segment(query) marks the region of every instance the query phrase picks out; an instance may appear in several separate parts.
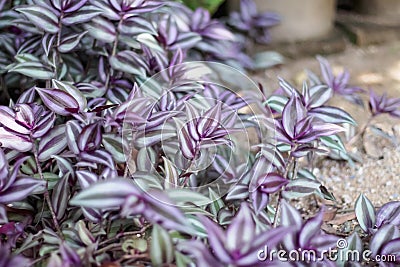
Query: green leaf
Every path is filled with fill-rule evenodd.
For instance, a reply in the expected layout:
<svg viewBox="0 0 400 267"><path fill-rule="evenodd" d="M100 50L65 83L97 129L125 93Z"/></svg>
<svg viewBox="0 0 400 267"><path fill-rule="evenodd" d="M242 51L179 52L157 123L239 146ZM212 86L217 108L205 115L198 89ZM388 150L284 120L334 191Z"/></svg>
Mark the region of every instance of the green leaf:
<svg viewBox="0 0 400 267"><path fill-rule="evenodd" d="M183 0L183 3L193 10L195 10L200 7L201 7L208 10L211 14L215 12L218 8L224 1L225 0Z"/></svg>
<svg viewBox="0 0 400 267"><path fill-rule="evenodd" d="M88 31L85 31L79 34L73 34L68 36L63 39L58 49L61 53L67 53L74 49L78 45L80 41L87 32Z"/></svg>
<svg viewBox="0 0 400 267"><path fill-rule="evenodd" d="M25 15L35 26L45 31L53 34L58 32L59 31L58 22L58 17L50 10L42 6L34 5L33 6L29 6L17 8L16 10L21 13Z"/></svg>
<svg viewBox="0 0 400 267"><path fill-rule="evenodd" d="M53 155L58 155L67 145L67 141L65 137L65 125L60 125L56 126L47 134L40 140L38 151L39 157L38 155L39 161L43 162L49 160L52 156Z"/></svg>
<svg viewBox="0 0 400 267"><path fill-rule="evenodd" d="M83 6L83 7L79 9L79 10L72 13L67 14L66 16L62 18L62 23L66 25L73 25L75 24L87 22L94 18L103 13L101 9L94 6Z"/></svg>
<svg viewBox="0 0 400 267"><path fill-rule="evenodd" d="M116 38L116 30L114 24L104 18L100 17L95 17L90 23L86 24L84 24L84 27L92 37L103 42L110 43L114 42Z"/></svg>
<svg viewBox="0 0 400 267"><path fill-rule="evenodd" d="M177 204L192 203L198 206L208 205L211 201L211 199L206 196L205 196L200 193L186 189L171 189L166 191L166 192L170 199L177 203Z"/></svg>
<svg viewBox="0 0 400 267"><path fill-rule="evenodd" d="M14 67L9 70L9 72L16 72L29 77L36 79L45 80L50 79L54 77L54 73L50 68L43 65L42 63L38 62L25 62L17 64Z"/></svg>
<svg viewBox="0 0 400 267"><path fill-rule="evenodd" d="M192 266L193 264L192 260L188 256L184 255L177 251L175 251L176 266L179 267L183 267Z"/></svg>
<svg viewBox="0 0 400 267"><path fill-rule="evenodd" d="M320 137L321 143L325 145L327 147L331 149L335 149L341 151L339 152L347 153L346 149L341 139L338 135L334 135L330 136L324 136Z"/></svg>
<svg viewBox="0 0 400 267"><path fill-rule="evenodd" d="M298 178L294 180L291 180L286 186L285 190L282 194L286 199L299 198L307 196L320 192L320 188L321 184L317 181L312 179L302 178Z"/></svg>
<svg viewBox="0 0 400 267"><path fill-rule="evenodd" d="M288 98L284 96L274 95L270 96L266 102L266 103L270 108L280 113L282 113L284 107L288 101Z"/></svg>
<svg viewBox="0 0 400 267"><path fill-rule="evenodd" d="M253 57L254 59L255 69L264 69L279 65L284 63L284 57L280 54L274 51L263 51L265 52L260 52L254 55Z"/></svg>
<svg viewBox="0 0 400 267"><path fill-rule="evenodd" d="M171 263L174 259L174 248L173 244L172 239L167 231L158 225L153 225L152 236L150 250L150 255L153 266L163 266L163 264L167 264Z"/></svg>
<svg viewBox="0 0 400 267"><path fill-rule="evenodd" d="M140 65L142 65L140 61L139 55L135 55L135 53L131 51L122 51L117 54L117 55L110 57L109 62L112 68L116 70L118 70L135 75L142 76L146 76L146 72L145 71Z"/></svg>
<svg viewBox="0 0 400 267"><path fill-rule="evenodd" d="M215 191L210 188L209 187L209 191L210 199L213 201L210 205L210 210L212 214L216 217L217 217L219 210L223 208L225 205L225 204L222 200L220 195L218 195Z"/></svg>
<svg viewBox="0 0 400 267"><path fill-rule="evenodd" d="M118 163L121 163L126 162L126 158L124 152L122 142L122 138L118 135L109 133L111 134L103 134L102 144L103 144L105 148L113 157Z"/></svg>

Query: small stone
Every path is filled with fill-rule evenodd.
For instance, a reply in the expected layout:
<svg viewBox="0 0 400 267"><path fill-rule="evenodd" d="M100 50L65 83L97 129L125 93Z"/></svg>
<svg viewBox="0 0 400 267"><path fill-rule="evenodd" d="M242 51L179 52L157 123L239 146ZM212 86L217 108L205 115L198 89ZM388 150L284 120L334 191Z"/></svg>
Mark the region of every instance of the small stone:
<svg viewBox="0 0 400 267"><path fill-rule="evenodd" d="M351 203L352 201L352 199L350 195L346 194L345 193L342 197L342 198L345 204L346 203Z"/></svg>

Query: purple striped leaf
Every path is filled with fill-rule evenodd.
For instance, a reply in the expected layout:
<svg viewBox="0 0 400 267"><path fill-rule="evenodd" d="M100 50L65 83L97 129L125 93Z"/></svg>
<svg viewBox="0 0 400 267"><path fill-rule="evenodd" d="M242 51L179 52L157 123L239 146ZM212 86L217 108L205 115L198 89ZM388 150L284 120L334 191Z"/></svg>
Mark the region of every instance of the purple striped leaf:
<svg viewBox="0 0 400 267"><path fill-rule="evenodd" d="M305 97L305 101L308 108L312 108L319 107L326 103L333 95L333 89L325 85L318 85L311 87L309 90L309 98L308 98L306 93Z"/></svg>
<svg viewBox="0 0 400 267"><path fill-rule="evenodd" d="M55 39L56 35L55 34L51 34L47 33L43 36L42 42L42 46L45 53L47 57L48 57L51 50L53 46Z"/></svg>
<svg viewBox="0 0 400 267"><path fill-rule="evenodd" d="M36 94L34 87L31 87L23 92L18 99L16 103L21 104L28 104L34 102Z"/></svg>
<svg viewBox="0 0 400 267"><path fill-rule="evenodd" d="M386 224L381 227L372 237L371 241L369 243L369 247L371 251L371 256L374 257L377 255L382 255L382 249L385 245L387 243L392 240L396 240L396 239L400 238L400 233L399 228L395 226L390 224Z"/></svg>
<svg viewBox="0 0 400 267"><path fill-rule="evenodd" d="M18 104L14 106L15 114L15 121L21 125L28 129L30 129L34 126L35 122L35 118L34 113L32 109L29 105L25 104Z"/></svg>
<svg viewBox="0 0 400 267"><path fill-rule="evenodd" d="M346 130L342 127L334 124L326 123L314 123L314 125L312 125L311 129L308 133L301 137L301 138L298 143L307 143L316 139L319 137L326 136L330 136L340 132L342 132Z"/></svg>
<svg viewBox="0 0 400 267"><path fill-rule="evenodd" d="M94 6L83 6L79 11L70 13L65 15L62 19L62 23L67 26L87 22L98 16L104 12L100 9Z"/></svg>
<svg viewBox="0 0 400 267"><path fill-rule="evenodd" d="M56 117L55 113L49 111L38 120L32 130L32 137L35 138L39 138L43 136L53 127Z"/></svg>
<svg viewBox="0 0 400 267"><path fill-rule="evenodd" d="M3 128L4 127L0 127L0 147L3 147L13 149L17 151L24 152L28 151L32 149L32 142L26 137L21 136L11 133Z"/></svg>
<svg viewBox="0 0 400 267"><path fill-rule="evenodd" d="M98 149L100 145L102 140L101 125L98 123L94 123L88 125L83 128L79 135L77 144L80 151L84 151L86 152L96 150Z"/></svg>
<svg viewBox="0 0 400 267"><path fill-rule="evenodd" d="M88 162L88 163L99 164L105 165L111 169L115 169L115 165L111 155L107 152L102 150L96 150L94 151L89 152L91 153L85 152L81 152L80 155L81 159Z"/></svg>
<svg viewBox="0 0 400 267"><path fill-rule="evenodd" d="M64 217L68 205L68 201L70 193L70 191L68 181L68 176L63 176L57 183L54 187L52 192L51 199L52 205L54 210L56 214L57 219L60 220Z"/></svg>
<svg viewBox="0 0 400 267"><path fill-rule="evenodd" d="M357 219L358 222L362 230L366 233L370 233L372 228L375 224L375 220L376 216L375 213L375 209L373 205L369 199L363 194L360 194L356 201L355 206L355 212Z"/></svg>
<svg viewBox="0 0 400 267"><path fill-rule="evenodd" d="M300 97L296 96L293 93L291 97L285 106L282 113L282 122L283 128L288 135L292 138L296 137L295 136L295 128L296 124L305 118L307 114L307 110L301 102L301 101Z"/></svg>
<svg viewBox="0 0 400 267"><path fill-rule="evenodd" d="M82 189L89 187L92 184L96 183L99 179L98 175L97 175L94 173L87 170L80 170L75 172L79 183Z"/></svg>
<svg viewBox="0 0 400 267"><path fill-rule="evenodd" d="M309 245L312 241L313 237L320 233L321 229L322 222L324 210L322 207L321 209L318 213L318 214L308 220L302 225L299 236L299 240L298 240L300 247L308 247Z"/></svg>
<svg viewBox="0 0 400 267"><path fill-rule="evenodd" d="M202 40L201 36L199 34L191 32L181 32L178 36L173 45L171 45L168 47L172 50L176 50L178 49L185 50L189 49L193 47Z"/></svg>
<svg viewBox="0 0 400 267"><path fill-rule="evenodd" d="M12 185L8 187L8 189L2 192L0 192L0 203L7 204L12 202L19 201L25 198L35 190L39 189L44 189L45 187L45 181L40 180L31 178L18 178Z"/></svg>
<svg viewBox="0 0 400 267"><path fill-rule="evenodd" d="M319 107L311 109L308 114L325 122L330 123L348 123L353 125L357 125L357 124L350 114L343 110L335 107L325 106L321 107Z"/></svg>
<svg viewBox="0 0 400 267"><path fill-rule="evenodd" d="M209 136L219 127L221 118L221 102L218 102L214 107L206 111L199 119L197 125L197 130L199 134L203 137Z"/></svg>
<svg viewBox="0 0 400 267"><path fill-rule="evenodd" d="M8 162L6 158L2 149L0 147L0 191L8 187L11 179L9 179L9 169ZM12 180L11 183L13 182Z"/></svg>
<svg viewBox="0 0 400 267"><path fill-rule="evenodd" d="M88 1L89 0L76 0L74 1L70 1L63 4L62 8L64 12L65 13L70 13L75 12L83 7Z"/></svg>
<svg viewBox="0 0 400 267"><path fill-rule="evenodd" d="M227 237L226 241L226 245L230 251L240 247L244 244L250 243L255 237L255 232L254 230L256 225L254 221L252 212L249 207L247 203L242 203L239 210L231 224L229 226L226 232Z"/></svg>
<svg viewBox="0 0 400 267"><path fill-rule="evenodd" d="M78 46L80 42L83 37L87 32L88 31L84 31L84 32L78 34L74 34L67 36L64 38L63 39L60 45L59 47L58 45L58 51L62 53L67 53L71 51Z"/></svg>
<svg viewBox="0 0 400 267"><path fill-rule="evenodd" d="M51 110L56 113L60 115L67 116L73 113L77 113L79 110L79 105L75 98L68 93L62 90L58 89L47 89L35 87L36 90L40 96L44 104Z"/></svg>
<svg viewBox="0 0 400 267"><path fill-rule="evenodd" d="M16 64L16 65L9 70L9 72L16 72L29 77L36 79L45 80L50 79L54 77L54 72L50 67L46 66L40 62L32 62L27 61L29 62L24 62Z"/></svg>
<svg viewBox="0 0 400 267"><path fill-rule="evenodd" d="M319 191L321 186L320 182L317 181L312 179L304 178L294 178L294 180L290 180L282 194L284 197L288 199L297 198L308 196L313 194Z"/></svg>
<svg viewBox="0 0 400 267"><path fill-rule="evenodd" d="M2 106L4 107L0 107L0 118L1 126L11 131L25 135L29 135L30 131L27 127L25 127L16 121L16 116L14 112L15 111L13 111L7 107Z"/></svg>
<svg viewBox="0 0 400 267"><path fill-rule="evenodd" d="M127 19L123 21L124 22L120 24L118 30L122 33L126 35L133 36L143 33L149 33L153 35L157 35L157 32L152 23L146 19L139 17L135 16Z"/></svg>
<svg viewBox="0 0 400 267"><path fill-rule="evenodd" d="M80 151L78 147L78 138L82 130L82 128L78 122L73 120L72 121L68 121L66 124L66 138L69 149L71 151L76 155L80 153Z"/></svg>
<svg viewBox="0 0 400 267"><path fill-rule="evenodd" d="M16 9L19 12L25 15L34 25L40 29L53 34L57 33L59 31L58 22L58 17L50 10L42 6L34 5L30 6L20 7Z"/></svg>
<svg viewBox="0 0 400 267"><path fill-rule="evenodd" d="M83 266L80 257L75 249L71 248L65 241L61 241L60 249L59 249L63 264L67 265L68 266Z"/></svg>
<svg viewBox="0 0 400 267"><path fill-rule="evenodd" d="M102 181L96 183L85 189L80 192L70 200L70 204L74 206L78 206L90 208L100 209L113 208L121 206L125 201L126 197L134 196L138 197L141 195L138 190L130 180L119 178L110 180Z"/></svg>
<svg viewBox="0 0 400 267"><path fill-rule="evenodd" d="M58 81L53 79L52 82L54 87L56 88L64 91L73 97L78 103L79 107L79 111L81 111L81 112L85 110L87 106L87 101L84 95L73 85L71 83Z"/></svg>
<svg viewBox="0 0 400 267"><path fill-rule="evenodd" d="M278 191L284 186L289 183L289 181L278 173L270 173L265 176L259 181L260 191L261 191L265 193L270 194L274 193Z"/></svg>
<svg viewBox="0 0 400 267"><path fill-rule="evenodd" d="M270 199L269 195L258 191L252 191L250 195L252 205L255 211L256 215L258 215L262 210L266 208L268 204Z"/></svg>
<svg viewBox="0 0 400 267"><path fill-rule="evenodd" d="M98 16L97 16L89 23L88 24L84 24L84 27L92 37L100 41L107 43L113 43L116 38L116 30L114 24L111 22L102 17Z"/></svg>
<svg viewBox="0 0 400 267"><path fill-rule="evenodd" d="M394 201L385 204L381 207L377 213L376 218L375 225L378 229L379 228L385 224L390 224L398 226L400 225L400 201Z"/></svg>
<svg viewBox="0 0 400 267"><path fill-rule="evenodd" d="M146 65L139 55L132 51L128 51L126 50L118 53L114 56L110 57L109 62L112 68L118 70L135 75L142 76L146 76L145 66Z"/></svg>
<svg viewBox="0 0 400 267"><path fill-rule="evenodd" d="M153 226L151 238L150 253L151 263L155 266L160 266L172 263L174 259L174 250L173 241L169 233L163 228L156 224Z"/></svg>
<svg viewBox="0 0 400 267"><path fill-rule="evenodd" d="M65 125L59 125L54 127L51 131L40 140L38 150L38 155L39 161L44 162L50 159L53 155L57 155L66 148L67 144L67 140L65 137L65 133L66 129Z"/></svg>

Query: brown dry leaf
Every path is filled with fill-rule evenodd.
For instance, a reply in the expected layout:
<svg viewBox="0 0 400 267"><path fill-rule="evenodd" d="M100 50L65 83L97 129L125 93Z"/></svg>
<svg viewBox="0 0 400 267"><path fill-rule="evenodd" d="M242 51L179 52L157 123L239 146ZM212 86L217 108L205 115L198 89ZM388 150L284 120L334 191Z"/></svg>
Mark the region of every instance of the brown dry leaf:
<svg viewBox="0 0 400 267"><path fill-rule="evenodd" d="M323 221L326 222L333 220L335 218L337 211L337 209L332 207L327 208L324 212L323 217Z"/></svg>
<svg viewBox="0 0 400 267"><path fill-rule="evenodd" d="M345 214L336 216L335 219L327 222L329 224L336 225L340 225L348 221L352 220L356 218L356 216L354 212L352 212Z"/></svg>
<svg viewBox="0 0 400 267"><path fill-rule="evenodd" d="M121 265L119 263L115 262L108 262L104 263L100 266L103 267L120 267Z"/></svg>

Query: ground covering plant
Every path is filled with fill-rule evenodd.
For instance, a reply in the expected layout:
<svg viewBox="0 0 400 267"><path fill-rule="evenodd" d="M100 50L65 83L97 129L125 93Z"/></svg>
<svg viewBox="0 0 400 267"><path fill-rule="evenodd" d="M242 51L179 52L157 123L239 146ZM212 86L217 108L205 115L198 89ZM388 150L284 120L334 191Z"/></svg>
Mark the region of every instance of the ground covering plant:
<svg viewBox="0 0 400 267"><path fill-rule="evenodd" d="M34 0L28 1L1 1L1 90L8 103L0 107L0 266L289 266L345 266L346 262L333 259L324 251L337 248L339 237L324 232L321 228L325 208L321 205L314 216L305 219L291 204L291 200L313 195L318 199L335 201L334 192L328 192L312 172L315 158L335 155L344 160L351 160L340 137L344 124L357 124L347 112L328 104L333 94L364 93L347 85L348 73L335 77L326 60L320 58L323 80L313 73L300 90L283 79L279 79L279 90L273 95L265 94L261 84L255 91L228 89L214 82L211 73L204 74L201 81L192 81L187 74L206 63L189 64L183 63L194 60L216 61L243 69L255 67L252 59L244 53L236 34L256 37L269 26L276 24L276 17L256 13L252 2L243 0L241 13L234 13L226 24L214 19L202 8L192 11L180 3L171 1L115 0ZM361 195L354 205L360 230L347 237L347 250L370 250L373 256L383 254L399 254L399 202L390 202L377 211L365 196ZM372 116L385 113L398 117L400 101L371 93L369 104ZM260 260L260 249L269 248L287 251L311 250L310 258L284 262L275 256ZM255 137L248 153L240 153L236 134L253 131ZM400 263L398 258L384 266L395 266ZM260 112L250 112L256 107Z"/></svg>

